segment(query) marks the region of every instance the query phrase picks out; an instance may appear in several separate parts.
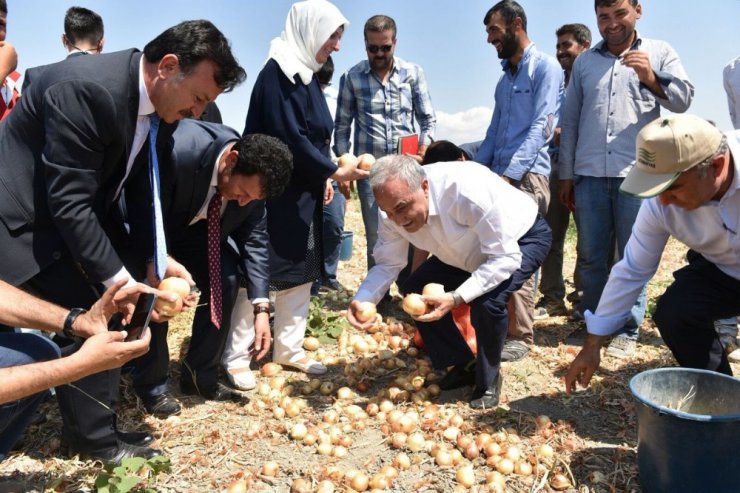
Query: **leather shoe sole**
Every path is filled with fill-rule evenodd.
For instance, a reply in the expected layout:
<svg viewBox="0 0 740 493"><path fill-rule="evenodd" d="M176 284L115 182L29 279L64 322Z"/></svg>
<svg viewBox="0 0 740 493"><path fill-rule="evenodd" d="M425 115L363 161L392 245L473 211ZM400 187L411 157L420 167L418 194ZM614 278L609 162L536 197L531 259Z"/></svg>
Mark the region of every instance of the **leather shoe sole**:
<svg viewBox="0 0 740 493"><path fill-rule="evenodd" d="M248 398L237 392L227 387L219 382L214 387L204 388L198 388L195 384L183 381L181 381L181 390L183 394L190 395L199 395L204 398L210 400L221 401L244 402L248 402Z"/></svg>
<svg viewBox="0 0 740 493"><path fill-rule="evenodd" d="M156 416L165 417L179 413L181 410L181 406L169 391L153 397L142 398L143 405L147 413Z"/></svg>
<svg viewBox="0 0 740 493"><path fill-rule="evenodd" d="M490 409L498 407L503 378L500 369L498 375L492 384L485 390L477 388L474 391L469 404L470 408L475 409Z"/></svg>

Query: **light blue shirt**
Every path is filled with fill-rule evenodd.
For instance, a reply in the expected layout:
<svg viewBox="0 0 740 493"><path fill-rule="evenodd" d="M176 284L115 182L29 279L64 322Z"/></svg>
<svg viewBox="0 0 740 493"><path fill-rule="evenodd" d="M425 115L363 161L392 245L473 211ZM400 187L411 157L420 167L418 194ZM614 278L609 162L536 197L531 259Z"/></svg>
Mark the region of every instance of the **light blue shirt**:
<svg viewBox="0 0 740 493"><path fill-rule="evenodd" d="M525 50L514 75L508 60L501 61L504 72L495 88L495 104L492 119L484 140L474 160L488 167L497 174L508 177L515 181L520 181L526 173L531 172L549 176L550 170L550 158L547 151L554 129L557 125L560 97L563 90L564 78L562 69L555 58L538 51L534 44L530 44Z"/></svg>
<svg viewBox="0 0 740 493"><path fill-rule="evenodd" d="M625 248L622 260L613 267L595 313L586 312L585 316L589 333L600 335L609 335L621 329L630 316L630 311L643 287L652 277L656 271L669 236L674 237L701 255L728 276L740 280L740 130L726 134L734 164L734 177L729 189L719 200L712 200L694 210L687 210L674 205L662 206L656 197L643 201L635 222L632 234Z"/></svg>
<svg viewBox="0 0 740 493"><path fill-rule="evenodd" d="M419 145L428 145L432 142L436 125L436 119L423 70L417 65L394 56L393 67L387 81L383 82L371 68L367 60L360 62L344 74L340 80L335 121L334 142L334 153L340 156L350 151L350 138L351 126L354 119L354 155L368 153L378 157L398 153L398 137L419 132Z"/></svg>
<svg viewBox="0 0 740 493"><path fill-rule="evenodd" d="M647 53L667 98L663 99L657 97L640 82L635 71L621 64L622 57L614 55L608 51L603 41L579 55L574 63L561 117L561 132L559 163L559 179L573 179L574 175L597 177L625 177L630 170L635 156L635 141L638 133L645 125L660 116L660 106L679 114L687 110L693 98L694 88L690 82L677 54L669 44L663 41L640 38L639 33L631 50L639 50Z"/></svg>

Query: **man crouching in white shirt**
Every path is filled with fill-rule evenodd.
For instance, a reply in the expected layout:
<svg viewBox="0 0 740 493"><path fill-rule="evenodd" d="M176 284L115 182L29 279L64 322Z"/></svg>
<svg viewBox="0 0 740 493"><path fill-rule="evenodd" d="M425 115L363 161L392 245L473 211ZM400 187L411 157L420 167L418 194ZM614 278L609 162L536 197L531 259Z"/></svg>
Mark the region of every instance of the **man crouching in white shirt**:
<svg viewBox="0 0 740 493"><path fill-rule="evenodd" d="M740 314L740 178L738 171L740 152L740 132L723 134L709 122L693 115L677 114L656 119L641 130L636 140L636 162L621 186L623 192L650 199L642 203L622 260L613 267L595 313L585 312L589 335L583 348L571 365L565 379L567 394L574 390L577 382L586 387L600 362L600 349L607 338L622 326L643 286L657 270L666 242L671 235L688 246L688 264L674 273L675 280L659 300L652 318L680 366L711 370L731 375L732 371L713 324L714 320Z"/></svg>
<svg viewBox="0 0 740 493"><path fill-rule="evenodd" d="M372 322L360 324L355 316L362 300L377 303L406 264L409 244L431 254L400 288L403 293L421 293L423 286L432 281L444 285L446 293L439 296L425 296L424 301L433 309L415 320L434 367L438 369L452 367L439 385L447 389L475 384L470 404L472 408L492 408L498 404L501 387L500 361L508 323L507 300L538 268L546 256L551 242L551 231L543 218L538 215L536 203L527 195L516 189L485 167L473 162L436 163L422 167L408 156L388 156L378 160L372 168L369 180L379 208L378 241L373 252L376 264L368 273L347 311L347 319L357 329L366 329ZM474 373L467 368L474 356L452 320L451 309L464 301L471 305L471 321L475 329L478 348Z"/></svg>

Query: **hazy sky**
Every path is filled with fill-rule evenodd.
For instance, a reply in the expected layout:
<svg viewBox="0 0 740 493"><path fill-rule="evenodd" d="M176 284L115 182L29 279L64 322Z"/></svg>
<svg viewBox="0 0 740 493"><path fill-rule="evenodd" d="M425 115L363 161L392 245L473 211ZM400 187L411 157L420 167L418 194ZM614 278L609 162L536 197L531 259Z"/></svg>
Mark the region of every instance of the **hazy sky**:
<svg viewBox="0 0 740 493"><path fill-rule="evenodd" d="M398 26L397 56L419 64L424 68L439 121L436 137L461 142L481 139L489 122L493 103L493 91L502 71L494 48L487 44L482 20L485 13L495 2L476 0L336 0L336 4L351 23L344 35L340 51L334 54L336 83L341 73L365 57L362 30L365 20L376 13L394 17ZM8 40L15 44L19 54L19 70L56 61L66 56L60 41L65 10L72 5L84 6L98 12L104 18L106 37L105 52L142 46L160 32L182 20L204 18L213 21L232 42L234 53L248 74L248 81L231 93L220 96L217 101L226 123L242 132L253 82L266 58L269 41L281 33L291 2L286 0L82 0L75 2L55 0L9 0ZM723 129L730 129L730 123L721 75L723 66L740 53L740 0L705 0L699 3L680 0L642 0L644 16L636 25L643 36L666 40L676 49L696 89L694 101L689 111L713 120ZM563 23L582 22L591 28L595 40L599 40L592 0L520 0L528 18L529 36L541 50L554 55L555 31Z"/></svg>

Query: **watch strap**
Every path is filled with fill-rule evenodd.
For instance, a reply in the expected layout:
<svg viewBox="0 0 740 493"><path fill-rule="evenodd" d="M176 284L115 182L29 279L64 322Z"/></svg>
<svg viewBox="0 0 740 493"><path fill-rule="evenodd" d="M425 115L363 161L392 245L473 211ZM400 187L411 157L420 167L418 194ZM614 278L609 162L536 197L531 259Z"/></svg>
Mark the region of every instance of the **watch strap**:
<svg viewBox="0 0 740 493"><path fill-rule="evenodd" d="M269 306L265 306L261 305L262 306L255 306L254 309L254 314L255 316L260 313L265 313L269 314L270 312Z"/></svg>
<svg viewBox="0 0 740 493"><path fill-rule="evenodd" d="M74 330L73 326L78 316L87 312L87 310L82 308L72 308L65 319L62 330L63 333L66 337L71 338L78 337L74 334Z"/></svg>

